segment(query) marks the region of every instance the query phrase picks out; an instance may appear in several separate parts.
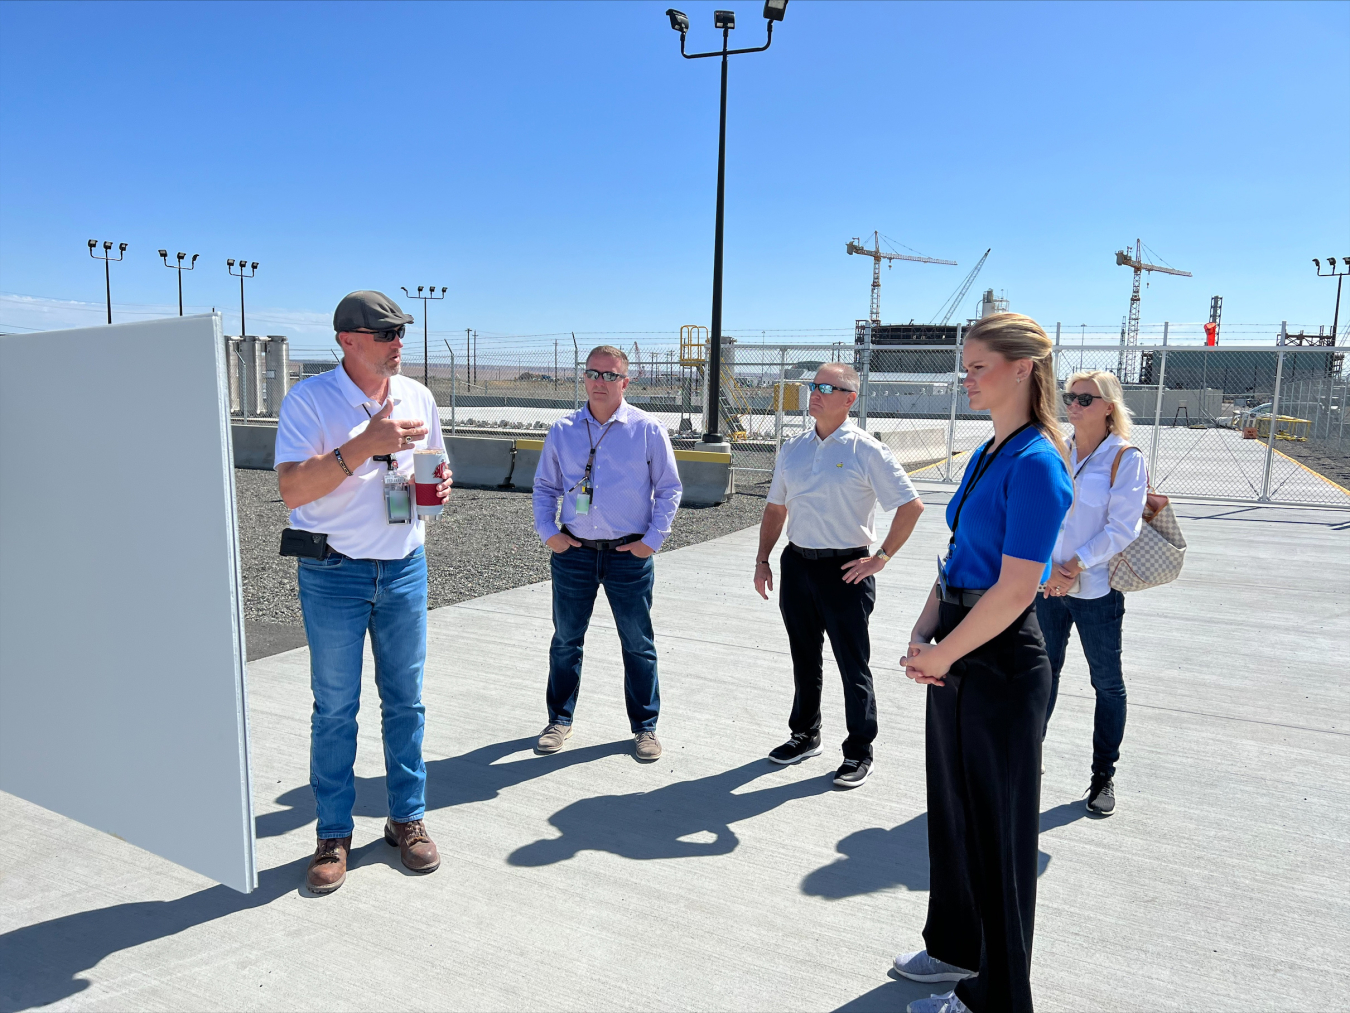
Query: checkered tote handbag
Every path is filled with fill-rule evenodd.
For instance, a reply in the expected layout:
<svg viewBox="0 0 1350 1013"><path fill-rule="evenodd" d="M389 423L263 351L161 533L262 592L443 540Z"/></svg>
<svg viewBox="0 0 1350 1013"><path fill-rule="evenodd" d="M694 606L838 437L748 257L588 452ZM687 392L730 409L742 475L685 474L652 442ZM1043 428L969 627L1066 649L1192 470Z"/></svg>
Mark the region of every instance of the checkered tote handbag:
<svg viewBox="0 0 1350 1013"><path fill-rule="evenodd" d="M1143 522L1138 537L1108 561L1109 584L1113 589L1128 592L1159 586L1175 580L1181 572L1187 544L1168 498L1154 491L1150 484L1143 516ZM1127 451L1140 449L1128 446L1119 450L1111 472L1111 482L1113 486L1121 457Z"/></svg>

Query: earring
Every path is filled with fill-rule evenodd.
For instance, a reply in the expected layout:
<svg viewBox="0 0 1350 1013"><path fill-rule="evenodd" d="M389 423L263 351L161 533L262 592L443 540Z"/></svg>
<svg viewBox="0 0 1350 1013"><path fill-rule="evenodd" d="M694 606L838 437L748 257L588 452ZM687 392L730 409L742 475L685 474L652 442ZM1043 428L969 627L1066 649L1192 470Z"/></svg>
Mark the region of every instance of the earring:
<svg viewBox="0 0 1350 1013"><path fill-rule="evenodd" d="M1016 382L1020 384L1026 378L1022 377L1017 377Z"/></svg>

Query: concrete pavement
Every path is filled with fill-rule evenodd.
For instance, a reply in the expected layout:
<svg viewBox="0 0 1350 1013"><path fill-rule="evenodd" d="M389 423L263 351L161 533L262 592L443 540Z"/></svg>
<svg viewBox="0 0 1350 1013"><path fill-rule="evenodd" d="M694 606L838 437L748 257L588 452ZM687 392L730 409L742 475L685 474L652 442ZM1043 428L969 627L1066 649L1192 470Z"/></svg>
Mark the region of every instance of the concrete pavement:
<svg viewBox="0 0 1350 1013"><path fill-rule="evenodd" d="M940 511L947 494L933 489L915 538L881 577L872 633L882 726L873 780L853 793L831 788L844 723L836 670L826 656L825 755L793 768L772 768L762 756L785 736L792 689L786 643L775 604L760 601L749 586L755 534L752 530L659 556L656 618L662 675L664 759L646 766L631 759L616 638L604 603L597 606L574 737L561 755L536 758L528 748L545 721L542 698L550 629L548 584L519 588L432 612L427 680L428 822L445 859L431 877L408 875L379 836L385 810L375 688L368 676L360 748L356 849L346 885L330 898L311 898L300 887L314 832L308 780L308 654L303 648L249 665L260 889L245 897L114 839L0 793L0 1010L51 1004L60 1009L354 1009L400 1005L437 1009L895 1009L936 989L887 977L892 955L919 946L927 899L922 696L895 664L945 538ZM1117 783L1118 815L1090 820L1081 803L1089 774L1092 699L1081 654L1073 643L1046 751L1034 991L1042 1010L1343 1008L1349 1004L1350 860L1350 683L1344 659L1350 613L1350 514L1207 504L1179 509L1192 548L1180 582L1128 598L1125 663L1131 710Z"/></svg>

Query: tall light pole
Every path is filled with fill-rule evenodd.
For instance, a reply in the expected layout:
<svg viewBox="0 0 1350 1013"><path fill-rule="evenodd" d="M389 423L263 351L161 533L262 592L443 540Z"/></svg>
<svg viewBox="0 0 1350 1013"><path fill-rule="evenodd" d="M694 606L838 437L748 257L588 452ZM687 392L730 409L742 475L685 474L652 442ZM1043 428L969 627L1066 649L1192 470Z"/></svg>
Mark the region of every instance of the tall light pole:
<svg viewBox="0 0 1350 1013"><path fill-rule="evenodd" d="M690 54L685 51L685 42L689 24L687 15L672 8L666 11L672 29L680 33L681 54L687 59L721 56L721 82L718 165L709 361L707 426L702 442L711 443L724 443L720 430L720 394L725 168L728 56L765 51L771 46L773 22L783 20L788 0L764 0L763 15L766 20L766 42L764 46L729 50L729 33L735 26L734 11L714 11L715 26L723 31L723 45L720 51Z"/></svg>
<svg viewBox="0 0 1350 1013"><path fill-rule="evenodd" d="M239 272L235 272L236 260L227 258L227 267L230 275L240 279L241 331L240 336L242 340L247 334L245 312L244 279L254 277L259 262L248 263L245 259L241 258L238 262Z"/></svg>
<svg viewBox="0 0 1350 1013"><path fill-rule="evenodd" d="M424 386L429 386L428 355L428 333L427 302L434 300L443 300L448 289L443 285L438 296L434 286L427 286L428 292L424 295L424 286L417 286L417 293L415 297L405 286L400 286L407 297L421 299L424 303L424 311L423 315L424 325Z"/></svg>
<svg viewBox="0 0 1350 1013"><path fill-rule="evenodd" d="M1350 257L1341 257L1345 269L1339 271L1335 257L1328 257L1329 272L1324 273L1320 259L1312 258L1319 277L1336 277L1338 282L1332 332L1332 346L1336 344L1338 329L1338 324L1342 282L1347 273L1350 273Z"/></svg>
<svg viewBox="0 0 1350 1013"><path fill-rule="evenodd" d="M111 308L110 277L109 262L120 262L129 245L125 243L118 243L118 256L111 257L110 252L113 246L112 242L106 241L102 243L103 254L94 253L99 242L91 238L88 242L89 255L94 259L102 259L105 263L105 286L107 298L107 323L112 324Z"/></svg>
<svg viewBox="0 0 1350 1013"><path fill-rule="evenodd" d="M170 264L167 259L168 255L167 250L162 249L158 251L166 267L175 269L178 273L178 293L179 313L180 317L184 315L183 310L182 283L181 273L185 270L191 271L195 269L195 262L200 254L193 254L190 263L184 267L183 262L187 255L181 251L176 254L176 264Z"/></svg>

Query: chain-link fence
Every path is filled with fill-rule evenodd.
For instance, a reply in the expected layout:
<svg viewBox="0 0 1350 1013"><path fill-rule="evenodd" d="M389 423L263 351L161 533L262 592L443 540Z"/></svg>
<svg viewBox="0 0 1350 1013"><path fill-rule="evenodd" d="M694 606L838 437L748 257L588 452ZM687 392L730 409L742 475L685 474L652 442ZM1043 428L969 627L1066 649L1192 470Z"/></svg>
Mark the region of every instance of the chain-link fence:
<svg viewBox="0 0 1350 1013"><path fill-rule="evenodd" d="M1180 496L1350 507L1350 438L1344 418L1350 393L1343 352L1324 337L1226 325L1224 345L1206 347L1201 324L1144 329L1139 346L1130 348L1105 329L1057 328L1056 371L1061 383L1078 370L1101 369L1120 377L1134 421L1132 442L1145 451L1156 488ZM772 342L763 332L724 340L718 428L731 442L737 489L750 490L768 483L779 445L811 427L805 385L823 362L845 362L857 368L863 380L854 421L888 445L916 478L942 483L958 481L970 453L992 434L987 413L972 411L959 376L961 328L927 329L924 342L874 342L866 327L856 331L791 336L810 340ZM582 373L587 352L599 341L568 335L464 342L422 362L419 349L405 348L404 373L427 383L436 397L445 431L461 435L542 437L552 423L585 403ZM628 401L659 418L678 448L695 449L707 425L708 380L706 328L686 328L684 335L643 334L640 340L606 338L630 356ZM290 362L291 380L336 366L333 360Z"/></svg>

